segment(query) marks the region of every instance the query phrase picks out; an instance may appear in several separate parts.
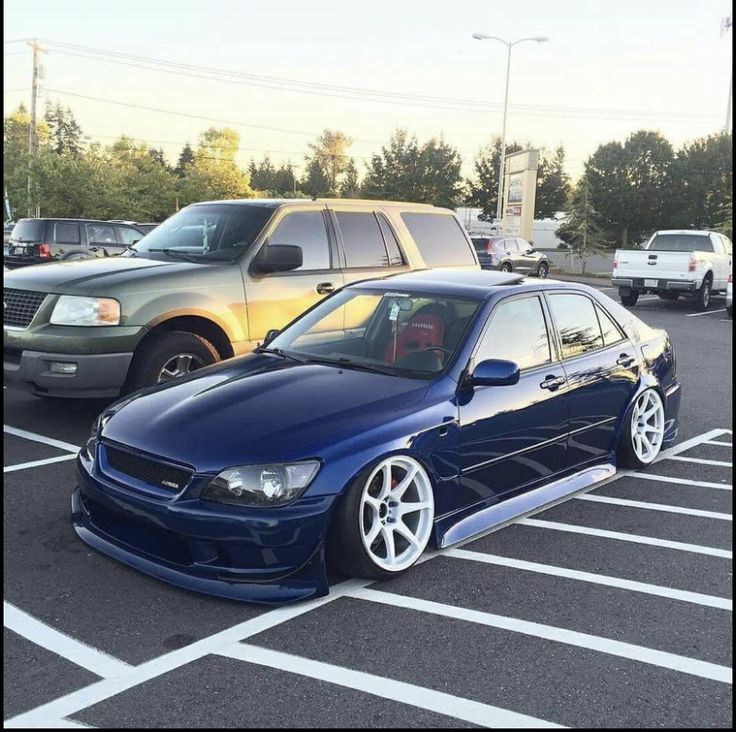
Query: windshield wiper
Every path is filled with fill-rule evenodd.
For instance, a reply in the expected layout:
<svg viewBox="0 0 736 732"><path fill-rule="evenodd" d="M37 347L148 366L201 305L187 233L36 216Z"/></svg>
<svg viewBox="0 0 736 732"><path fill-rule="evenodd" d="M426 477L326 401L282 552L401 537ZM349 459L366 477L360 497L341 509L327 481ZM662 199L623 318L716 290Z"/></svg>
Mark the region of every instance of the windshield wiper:
<svg viewBox="0 0 736 732"><path fill-rule="evenodd" d="M284 359L285 360L292 360L299 363L306 363L308 359L283 350L279 348L270 348L263 346L261 346L254 349L254 353L262 353L275 355Z"/></svg>
<svg viewBox="0 0 736 732"><path fill-rule="evenodd" d="M310 356L309 361L315 363L322 363L331 364L351 369L362 370L396 376L399 374L399 370L394 367L386 365L361 363L353 361L346 357L335 358L337 359Z"/></svg>
<svg viewBox="0 0 736 732"><path fill-rule="evenodd" d="M201 263L201 259L194 259L195 255L188 255L178 251L179 250L168 248L155 248L146 250L148 252L160 252L173 258L194 263Z"/></svg>

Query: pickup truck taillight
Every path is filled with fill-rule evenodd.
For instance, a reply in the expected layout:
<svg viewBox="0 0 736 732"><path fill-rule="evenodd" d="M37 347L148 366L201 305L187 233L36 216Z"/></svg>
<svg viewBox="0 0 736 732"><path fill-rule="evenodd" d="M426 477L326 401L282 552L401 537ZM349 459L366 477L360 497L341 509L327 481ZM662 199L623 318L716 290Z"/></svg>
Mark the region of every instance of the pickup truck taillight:
<svg viewBox="0 0 736 732"><path fill-rule="evenodd" d="M37 244L37 255L41 258L48 259L46 258L51 258L51 252L49 244L45 243Z"/></svg>
<svg viewBox="0 0 736 732"><path fill-rule="evenodd" d="M731 274L729 274L728 281L728 283L732 283L733 279L732 281L733 275Z"/></svg>
<svg viewBox="0 0 736 732"><path fill-rule="evenodd" d="M616 259L614 259L613 262L613 270L616 270L618 265L618 263Z"/></svg>
<svg viewBox="0 0 736 732"><path fill-rule="evenodd" d="M696 259L692 258L689 261L688 267L688 271L691 272L695 272L697 267L697 263Z"/></svg>

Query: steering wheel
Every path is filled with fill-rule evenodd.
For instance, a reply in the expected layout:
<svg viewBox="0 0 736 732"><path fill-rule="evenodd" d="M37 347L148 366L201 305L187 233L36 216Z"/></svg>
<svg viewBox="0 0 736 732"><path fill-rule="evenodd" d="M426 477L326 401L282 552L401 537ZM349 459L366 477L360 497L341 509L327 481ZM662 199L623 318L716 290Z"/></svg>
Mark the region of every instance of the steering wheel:
<svg viewBox="0 0 736 732"><path fill-rule="evenodd" d="M439 351L445 357L441 360L445 363L451 354L450 350L440 346L430 346L422 350L426 352Z"/></svg>

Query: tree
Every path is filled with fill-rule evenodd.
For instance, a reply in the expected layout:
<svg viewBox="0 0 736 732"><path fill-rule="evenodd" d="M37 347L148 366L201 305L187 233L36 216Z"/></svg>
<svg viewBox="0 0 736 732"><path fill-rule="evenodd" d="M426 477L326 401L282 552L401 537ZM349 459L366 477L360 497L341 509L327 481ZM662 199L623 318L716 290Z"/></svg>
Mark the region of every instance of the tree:
<svg viewBox="0 0 736 732"><path fill-rule="evenodd" d="M587 177L583 176L576 186L570 198L565 218L563 222L556 232L556 236L568 245L571 255L580 258L582 265L581 272L585 275L586 267L586 258L590 255L602 251L606 248L608 241L600 221L600 217L593 204L593 189Z"/></svg>
<svg viewBox="0 0 736 732"><path fill-rule="evenodd" d="M642 130L629 136L624 144L615 141L600 146L585 164L586 177L591 186L594 207L600 214L603 227L625 248L632 241L636 243L667 222L667 214L669 203L669 186L674 158L672 146L660 133Z"/></svg>
<svg viewBox="0 0 736 732"><path fill-rule="evenodd" d="M190 144L187 142L182 149L179 156L177 164L174 171L178 177L183 178L186 173L187 166L194 164L194 152Z"/></svg>
<svg viewBox="0 0 736 732"><path fill-rule="evenodd" d="M298 184L293 165L289 162L280 166L276 171L274 177L274 191L280 195L287 197L296 196Z"/></svg>
<svg viewBox="0 0 736 732"><path fill-rule="evenodd" d="M50 143L54 151L59 154L68 153L75 155L80 155L82 151L82 130L75 118L71 109L62 107L60 103L53 105L47 102L44 118L50 132Z"/></svg>
<svg viewBox="0 0 736 732"><path fill-rule="evenodd" d="M538 172L535 205L535 219L552 218L564 209L570 194L569 175L564 171L565 159L565 152L563 147L559 146L551 156L545 149L542 154Z"/></svg>
<svg viewBox="0 0 736 732"><path fill-rule="evenodd" d="M358 198L360 194L359 174L353 158L351 158L348 163L344 172L344 177L340 186L340 195L345 198Z"/></svg>
<svg viewBox="0 0 736 732"><path fill-rule="evenodd" d="M252 160L249 167L250 184L253 189L261 191L272 191L276 190L276 170L267 154L258 165Z"/></svg>
<svg viewBox="0 0 736 732"><path fill-rule="evenodd" d="M466 198L469 205L479 207L483 210L479 220L493 221L496 217L498 194L498 177L501 154L501 137L496 137L485 147L478 152L473 164L473 176L466 181ZM524 147L517 142L506 143L506 155L521 151Z"/></svg>
<svg viewBox="0 0 736 732"><path fill-rule="evenodd" d="M310 196L314 198L331 196L332 192L330 179L320 163L316 158L312 158L307 162L306 173L301 185L302 190Z"/></svg>
<svg viewBox="0 0 736 732"><path fill-rule="evenodd" d="M316 142L308 144L311 154L306 156L307 170L313 169L313 181L327 179L327 190L314 195L324 195L335 196L339 190L340 178L347 168L349 160L347 152L352 143L352 139L342 132L338 130L325 129ZM316 165L321 168L322 174L317 174ZM310 190L304 189L311 194Z"/></svg>

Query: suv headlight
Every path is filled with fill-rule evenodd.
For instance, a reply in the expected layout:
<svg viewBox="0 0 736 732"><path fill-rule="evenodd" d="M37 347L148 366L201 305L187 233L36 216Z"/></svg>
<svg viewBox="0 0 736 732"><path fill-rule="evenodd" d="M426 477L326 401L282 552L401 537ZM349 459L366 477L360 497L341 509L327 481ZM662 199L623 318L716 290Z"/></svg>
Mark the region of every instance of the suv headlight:
<svg viewBox="0 0 736 732"><path fill-rule="evenodd" d="M283 464L270 464L233 467L223 471L209 483L202 495L202 499L224 503L249 506L268 507L282 506L296 499L310 484L319 470L320 463L315 460Z"/></svg>
<svg viewBox="0 0 736 732"><path fill-rule="evenodd" d="M117 300L110 298L103 298L61 295L55 306L50 319L50 324L77 326L95 326L116 325L120 324L120 304Z"/></svg>

